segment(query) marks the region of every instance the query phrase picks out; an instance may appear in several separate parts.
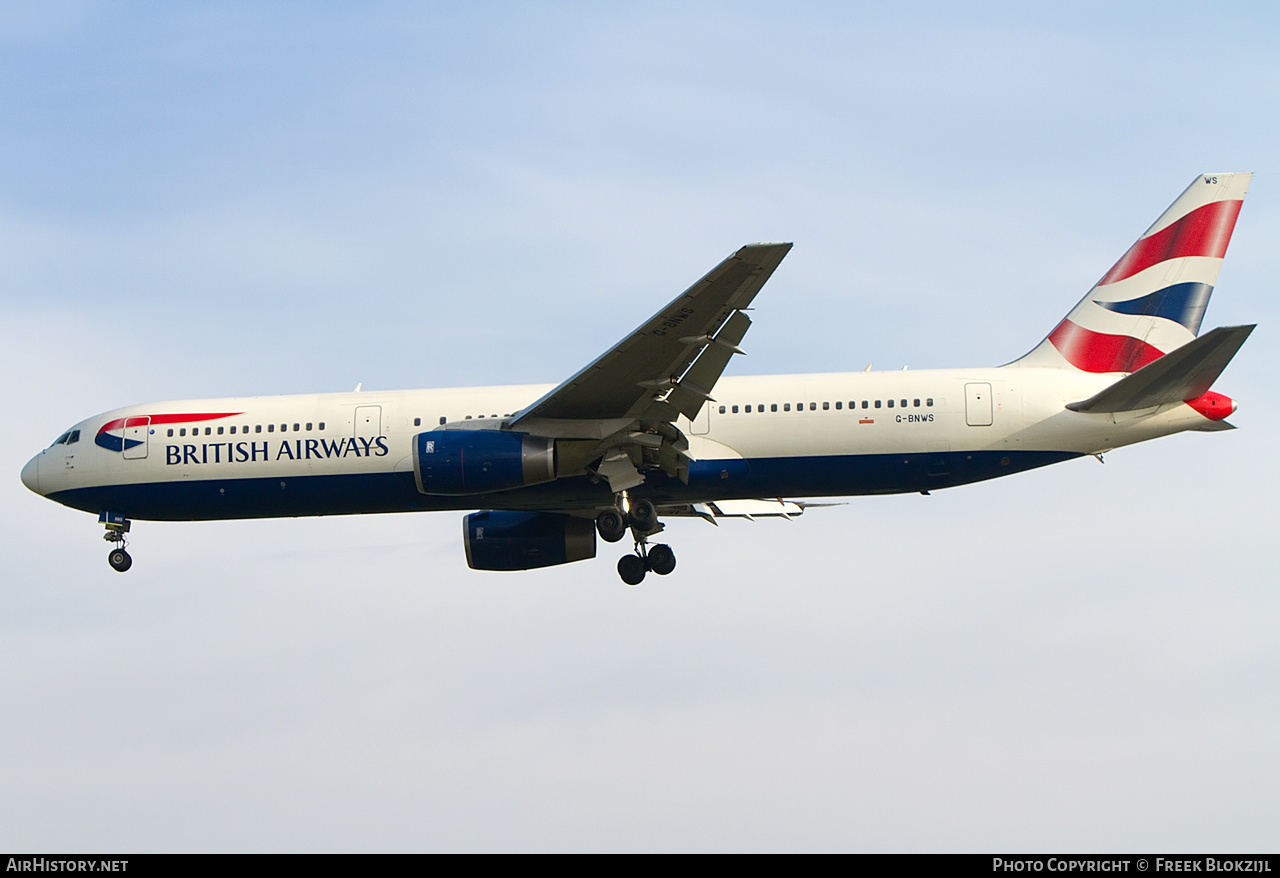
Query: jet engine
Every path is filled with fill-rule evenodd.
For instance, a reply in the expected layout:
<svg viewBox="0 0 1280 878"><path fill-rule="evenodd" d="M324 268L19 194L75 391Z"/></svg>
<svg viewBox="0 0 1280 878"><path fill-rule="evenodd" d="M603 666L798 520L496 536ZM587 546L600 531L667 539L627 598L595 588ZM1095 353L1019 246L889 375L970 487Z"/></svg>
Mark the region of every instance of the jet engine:
<svg viewBox="0 0 1280 878"><path fill-rule="evenodd" d="M447 495L464 495L494 492L552 481L556 478L555 440L520 433L496 430L439 430L417 434L414 438L413 464L418 489L424 494Z"/></svg>
<svg viewBox="0 0 1280 878"><path fill-rule="evenodd" d="M486 511L467 515L464 519L464 542L468 564L472 569L509 571L547 567L596 557L596 532L593 520L556 513L505 511Z"/></svg>

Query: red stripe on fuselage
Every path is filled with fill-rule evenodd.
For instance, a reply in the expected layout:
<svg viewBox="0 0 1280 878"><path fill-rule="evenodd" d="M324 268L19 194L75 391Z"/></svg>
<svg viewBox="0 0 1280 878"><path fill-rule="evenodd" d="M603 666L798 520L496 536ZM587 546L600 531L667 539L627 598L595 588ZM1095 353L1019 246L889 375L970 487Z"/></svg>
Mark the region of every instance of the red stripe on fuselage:
<svg viewBox="0 0 1280 878"><path fill-rule="evenodd" d="M98 432L98 436L107 431L133 425L137 425L148 422L152 425L211 420L237 416L244 412L226 412L224 413L186 413L132 416L114 420L103 425Z"/></svg>
<svg viewBox="0 0 1280 878"><path fill-rule="evenodd" d="M1180 257L1197 256L1220 258L1224 256L1243 202L1239 200L1210 203L1194 210L1160 231L1138 240L1099 282L1098 286L1115 283L1161 262Z"/></svg>
<svg viewBox="0 0 1280 878"><path fill-rule="evenodd" d="M1139 339L1128 336L1099 333L1081 327L1068 320L1064 319L1047 338L1070 364L1081 370L1094 373L1117 372L1132 372L1163 356L1163 352Z"/></svg>

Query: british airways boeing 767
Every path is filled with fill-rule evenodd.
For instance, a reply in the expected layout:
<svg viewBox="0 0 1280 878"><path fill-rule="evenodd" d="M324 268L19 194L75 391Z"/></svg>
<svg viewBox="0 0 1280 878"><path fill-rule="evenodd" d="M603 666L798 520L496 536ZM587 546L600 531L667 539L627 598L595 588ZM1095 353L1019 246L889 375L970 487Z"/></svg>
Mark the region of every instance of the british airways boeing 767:
<svg viewBox="0 0 1280 878"><path fill-rule="evenodd" d="M620 541L630 530L635 550L622 556L617 571L628 585L675 569L672 548L652 541L666 516L798 516L811 498L935 490L1010 474L1186 430L1224 430L1236 403L1209 388L1255 327L1235 325L1197 334L1251 177L1250 173L1199 176L1037 346L1015 362L989 368L721 378L751 323L745 312L792 245L755 243L737 251L620 342L561 384L177 401L120 408L80 421L22 468L24 485L62 504L100 515L114 570L130 568L126 539L132 520L199 520L437 510L479 510L464 517L464 548L472 569L525 570L595 557L597 540Z"/></svg>

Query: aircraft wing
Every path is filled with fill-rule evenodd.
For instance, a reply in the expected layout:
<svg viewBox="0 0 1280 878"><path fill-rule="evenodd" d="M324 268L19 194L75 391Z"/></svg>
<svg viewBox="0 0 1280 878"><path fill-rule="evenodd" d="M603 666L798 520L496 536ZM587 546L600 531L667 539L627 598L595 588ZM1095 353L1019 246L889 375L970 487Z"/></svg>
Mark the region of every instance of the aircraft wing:
<svg viewBox="0 0 1280 878"><path fill-rule="evenodd" d="M738 345L750 322L743 313L790 249L791 243L751 244L738 250L642 325L572 377L514 416L510 426L543 419L602 420L643 418L671 422L681 413L694 418L733 353L741 353Z"/></svg>

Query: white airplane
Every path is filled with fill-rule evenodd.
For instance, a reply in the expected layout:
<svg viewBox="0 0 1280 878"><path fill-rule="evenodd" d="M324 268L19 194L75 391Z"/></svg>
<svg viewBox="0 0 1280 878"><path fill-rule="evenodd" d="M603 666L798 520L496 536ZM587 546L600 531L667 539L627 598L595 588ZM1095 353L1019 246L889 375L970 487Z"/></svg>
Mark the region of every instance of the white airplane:
<svg viewBox="0 0 1280 878"><path fill-rule="evenodd" d="M809 503L786 499L929 491L1002 476L1186 430L1224 430L1236 403L1209 388L1255 327L1223 327L1196 337L1251 177L1248 173L1199 176L1039 345L1012 364L988 368L720 378L751 324L745 311L792 245L756 244L741 248L603 355L561 384L194 400L154 403L109 411L79 422L26 464L20 476L28 488L62 504L99 515L117 572L132 566L125 546L132 519L205 520L479 508L463 520L468 566L486 570L532 569L595 557L597 537L616 542L630 530L636 548L618 561L619 576L630 585L676 567L671 547L649 541L663 529L662 516L741 517L799 515Z"/></svg>

